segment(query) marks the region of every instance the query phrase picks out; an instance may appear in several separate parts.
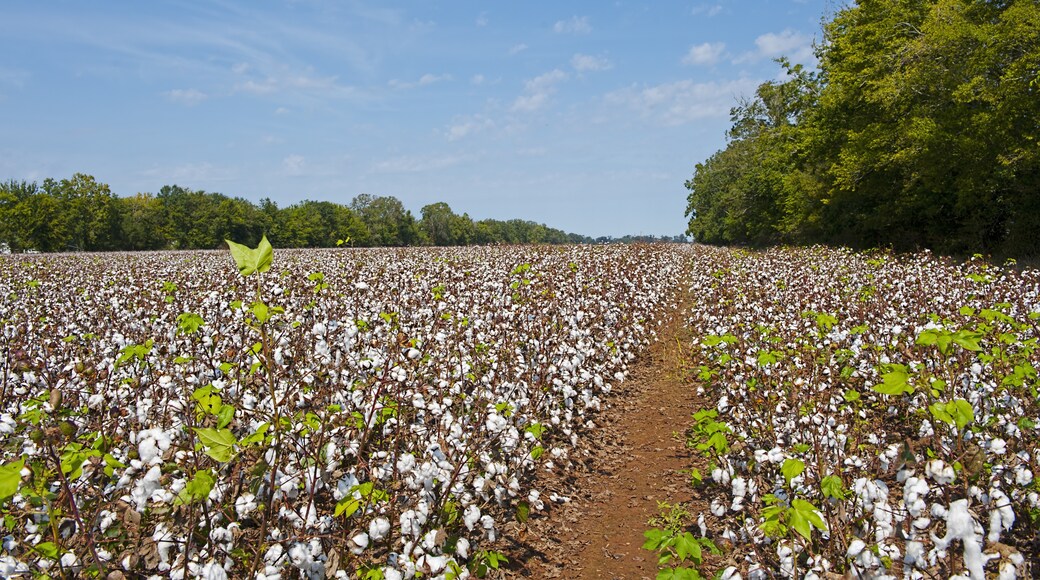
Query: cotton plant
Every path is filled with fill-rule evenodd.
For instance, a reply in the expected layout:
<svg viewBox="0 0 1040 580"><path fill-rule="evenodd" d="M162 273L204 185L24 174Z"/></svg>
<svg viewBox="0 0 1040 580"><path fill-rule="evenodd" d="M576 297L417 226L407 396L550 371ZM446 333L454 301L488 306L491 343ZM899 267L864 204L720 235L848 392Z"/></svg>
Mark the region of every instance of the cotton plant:
<svg viewBox="0 0 1040 580"><path fill-rule="evenodd" d="M809 248L747 253L705 248L690 290L703 298L692 308L689 323L695 337L688 364L692 387L714 399L713 419L699 412L689 433L690 448L706 457L712 470L702 481L710 501L705 534L734 541L735 557L746 562L725 572L753 576L764 567L794 577L819 577L832 570L866 575L1029 577L1028 558L1037 520L1035 467L1040 413L1036 398L1037 322L1040 317L1040 275L1034 270L1003 269L975 260L957 266L925 254L898 257L885 254L862 255L840 250Z"/></svg>
<svg viewBox="0 0 1040 580"><path fill-rule="evenodd" d="M0 286L11 299L3 318L3 338L8 352L0 407L0 509L13 520L0 562L6 572L35 568L212 578L349 577L360 571L380 571L384 578L484 574L507 563L497 544L509 521L531 518L562 497L539 492L539 478L549 466L567 468L570 448L592 432L614 386L626 379L629 364L650 340L685 273L690 249L641 247L495 248L275 252L263 243L257 248L231 245L234 260L225 252L37 256L32 265L0 262ZM42 270L56 274L29 285ZM72 501L82 524L69 517Z"/></svg>

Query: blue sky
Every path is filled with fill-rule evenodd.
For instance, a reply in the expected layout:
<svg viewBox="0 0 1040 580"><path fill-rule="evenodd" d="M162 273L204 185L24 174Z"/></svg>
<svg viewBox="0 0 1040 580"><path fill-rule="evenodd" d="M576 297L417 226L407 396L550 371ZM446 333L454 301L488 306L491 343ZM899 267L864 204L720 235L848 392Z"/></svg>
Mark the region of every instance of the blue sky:
<svg viewBox="0 0 1040 580"><path fill-rule="evenodd" d="M812 65L811 47L828 3L820 1L590 1L578 2L307 0L148 2L6 0L2 11L5 42L0 64L0 179L36 180L88 172L123 196L174 184L257 200L268 196L282 206L306 199L348 203L356 194L394 195L418 216L421 206L441 200L474 218L529 219L585 235L678 234L685 230L686 181L696 164L724 146L729 107L780 72L772 59L782 54Z"/></svg>

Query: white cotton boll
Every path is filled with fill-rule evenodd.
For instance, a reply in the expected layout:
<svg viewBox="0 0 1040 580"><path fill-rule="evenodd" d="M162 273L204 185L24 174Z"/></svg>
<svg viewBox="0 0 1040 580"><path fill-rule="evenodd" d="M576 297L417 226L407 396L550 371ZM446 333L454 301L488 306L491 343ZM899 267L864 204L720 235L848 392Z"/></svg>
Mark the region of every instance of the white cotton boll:
<svg viewBox="0 0 1040 580"><path fill-rule="evenodd" d="M718 517L722 517L726 514L727 510L727 505L720 498L716 498L712 500L710 506L710 510L712 514Z"/></svg>
<svg viewBox="0 0 1040 580"><path fill-rule="evenodd" d="M200 572L199 577L204 580L227 580L228 578L226 570L219 564L213 560L209 560L205 565Z"/></svg>
<svg viewBox="0 0 1040 580"><path fill-rule="evenodd" d="M389 520L383 517L378 517L369 522L368 535L372 542L377 542L385 538L389 532L391 527Z"/></svg>
<svg viewBox="0 0 1040 580"><path fill-rule="evenodd" d="M990 491L990 513L989 532L987 538L988 542L999 542L1002 531L1011 529L1015 521L1015 515L1011 505L1011 501L1005 493L1000 489L992 488Z"/></svg>
<svg viewBox="0 0 1040 580"><path fill-rule="evenodd" d="M852 541L849 545L847 549L846 556L851 559L856 557L866 548L866 544L862 540L857 538Z"/></svg>
<svg viewBox="0 0 1040 580"><path fill-rule="evenodd" d="M953 482L956 478L955 472L952 466L945 464L940 458L927 462L925 469L926 476L930 477L940 485L946 485Z"/></svg>
<svg viewBox="0 0 1040 580"><path fill-rule="evenodd" d="M361 555L369 545L369 535L363 532L355 535L351 538L351 543L350 550L355 555Z"/></svg>
<svg viewBox="0 0 1040 580"><path fill-rule="evenodd" d="M989 452L996 455L1001 455L1005 454L1007 450L1006 445L1006 441L1000 438L995 438L989 442Z"/></svg>
<svg viewBox="0 0 1040 580"><path fill-rule="evenodd" d="M945 550L953 540L960 540L964 551L963 556L964 566L968 570L970 579L985 579L984 567L985 561L995 556L985 556L982 552L981 526L973 519L968 507L968 500L960 499L951 503L946 519L946 534L942 539L931 533L931 538L936 547L941 550Z"/></svg>
<svg viewBox="0 0 1040 580"><path fill-rule="evenodd" d="M528 501L532 510L539 511L544 510L544 502L540 498L540 493L536 490L532 489L528 495Z"/></svg>
<svg viewBox="0 0 1040 580"><path fill-rule="evenodd" d="M236 498L235 506L236 512L240 518L245 518L258 507L254 494L248 492Z"/></svg>
<svg viewBox="0 0 1040 580"><path fill-rule="evenodd" d="M767 457L768 460L773 463L781 463L785 459L783 451L780 447L775 447L769 451Z"/></svg>
<svg viewBox="0 0 1040 580"><path fill-rule="evenodd" d="M495 523L492 517L488 515L483 515L480 519L480 524L484 529L486 533L489 540L493 542L496 538L495 527Z"/></svg>
<svg viewBox="0 0 1040 580"><path fill-rule="evenodd" d="M467 538L461 538L456 542L455 551L456 555L464 559L468 558L469 554L470 544Z"/></svg>
<svg viewBox="0 0 1040 580"><path fill-rule="evenodd" d="M404 454L397 459L397 468L400 474L406 475L412 472L417 464L414 456L410 454Z"/></svg>
<svg viewBox="0 0 1040 580"><path fill-rule="evenodd" d="M1017 485L1024 487L1029 485L1033 480L1033 474L1031 470L1023 466L1016 467L1015 476L1015 481Z"/></svg>

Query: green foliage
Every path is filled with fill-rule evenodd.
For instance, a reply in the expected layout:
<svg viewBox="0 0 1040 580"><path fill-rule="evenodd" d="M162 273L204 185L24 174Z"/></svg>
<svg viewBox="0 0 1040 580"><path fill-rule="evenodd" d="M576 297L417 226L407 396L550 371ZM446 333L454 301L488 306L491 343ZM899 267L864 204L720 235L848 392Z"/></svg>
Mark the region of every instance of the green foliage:
<svg viewBox="0 0 1040 580"><path fill-rule="evenodd" d="M238 442L234 435L230 430L223 428L196 428L194 429L206 454L217 461L223 463L229 461L234 455L234 447Z"/></svg>
<svg viewBox="0 0 1040 580"><path fill-rule="evenodd" d="M0 501L12 496L17 493L21 480L21 472L25 464L24 457L16 461L0 466Z"/></svg>
<svg viewBox="0 0 1040 580"><path fill-rule="evenodd" d="M267 239L265 234L256 248L249 248L249 247L230 240L225 240L241 275L248 276L254 272L261 273L265 272L270 268L273 257L273 248Z"/></svg>
<svg viewBox="0 0 1040 580"><path fill-rule="evenodd" d="M910 378L909 373L905 365L897 364L884 365L884 370L882 374L882 384L874 386L873 390L879 393L892 396L897 396L903 394L910 394L914 392L914 388L910 383Z"/></svg>
<svg viewBox="0 0 1040 580"><path fill-rule="evenodd" d="M789 505L781 501L775 495L769 494L762 499L767 505L761 511L764 520L761 526L763 533L773 538L779 538L788 537L789 531L794 530L807 541L811 541L811 532L813 528L822 531L826 531L826 524L820 516L819 511L812 503L799 498L793 499Z"/></svg>
<svg viewBox="0 0 1040 580"><path fill-rule="evenodd" d="M824 40L817 45L818 73L811 73L782 59L787 79L761 84L752 99L741 101L732 110L728 146L698 165L687 184L689 231L700 242L726 244L833 243L863 247L889 246L901 251L925 246L943 251L1036 254L1040 240L1033 234L1040 225L1040 153L1033 119L1040 118L1040 89L1035 81L1040 60L1040 4L1031 1L975 2L968 0L931 0L924 2L861 2L848 4L824 24ZM989 282L985 274L971 273L982 283Z"/></svg>

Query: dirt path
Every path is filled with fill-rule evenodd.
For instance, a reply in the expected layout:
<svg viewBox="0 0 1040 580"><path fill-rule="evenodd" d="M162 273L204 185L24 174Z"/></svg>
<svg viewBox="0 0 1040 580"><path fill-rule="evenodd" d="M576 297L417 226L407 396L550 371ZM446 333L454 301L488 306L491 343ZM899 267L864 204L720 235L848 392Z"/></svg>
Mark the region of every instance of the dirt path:
<svg viewBox="0 0 1040 580"><path fill-rule="evenodd" d="M609 408L598 419L597 439L580 452L581 464L568 475L549 483L558 493L571 499L568 503L555 505L547 517L532 519L527 528L510 534L517 559L510 574L515 577L534 578L638 579L655 577L657 570L655 556L642 548L647 520L658 513L658 502L678 503L692 500L688 477L678 471L690 468L692 455L685 447L681 433L690 422L690 415L701 406L689 386L683 386L677 376L679 348L676 338L681 331L682 316L675 316L673 322L663 329L658 340L636 364Z"/></svg>

